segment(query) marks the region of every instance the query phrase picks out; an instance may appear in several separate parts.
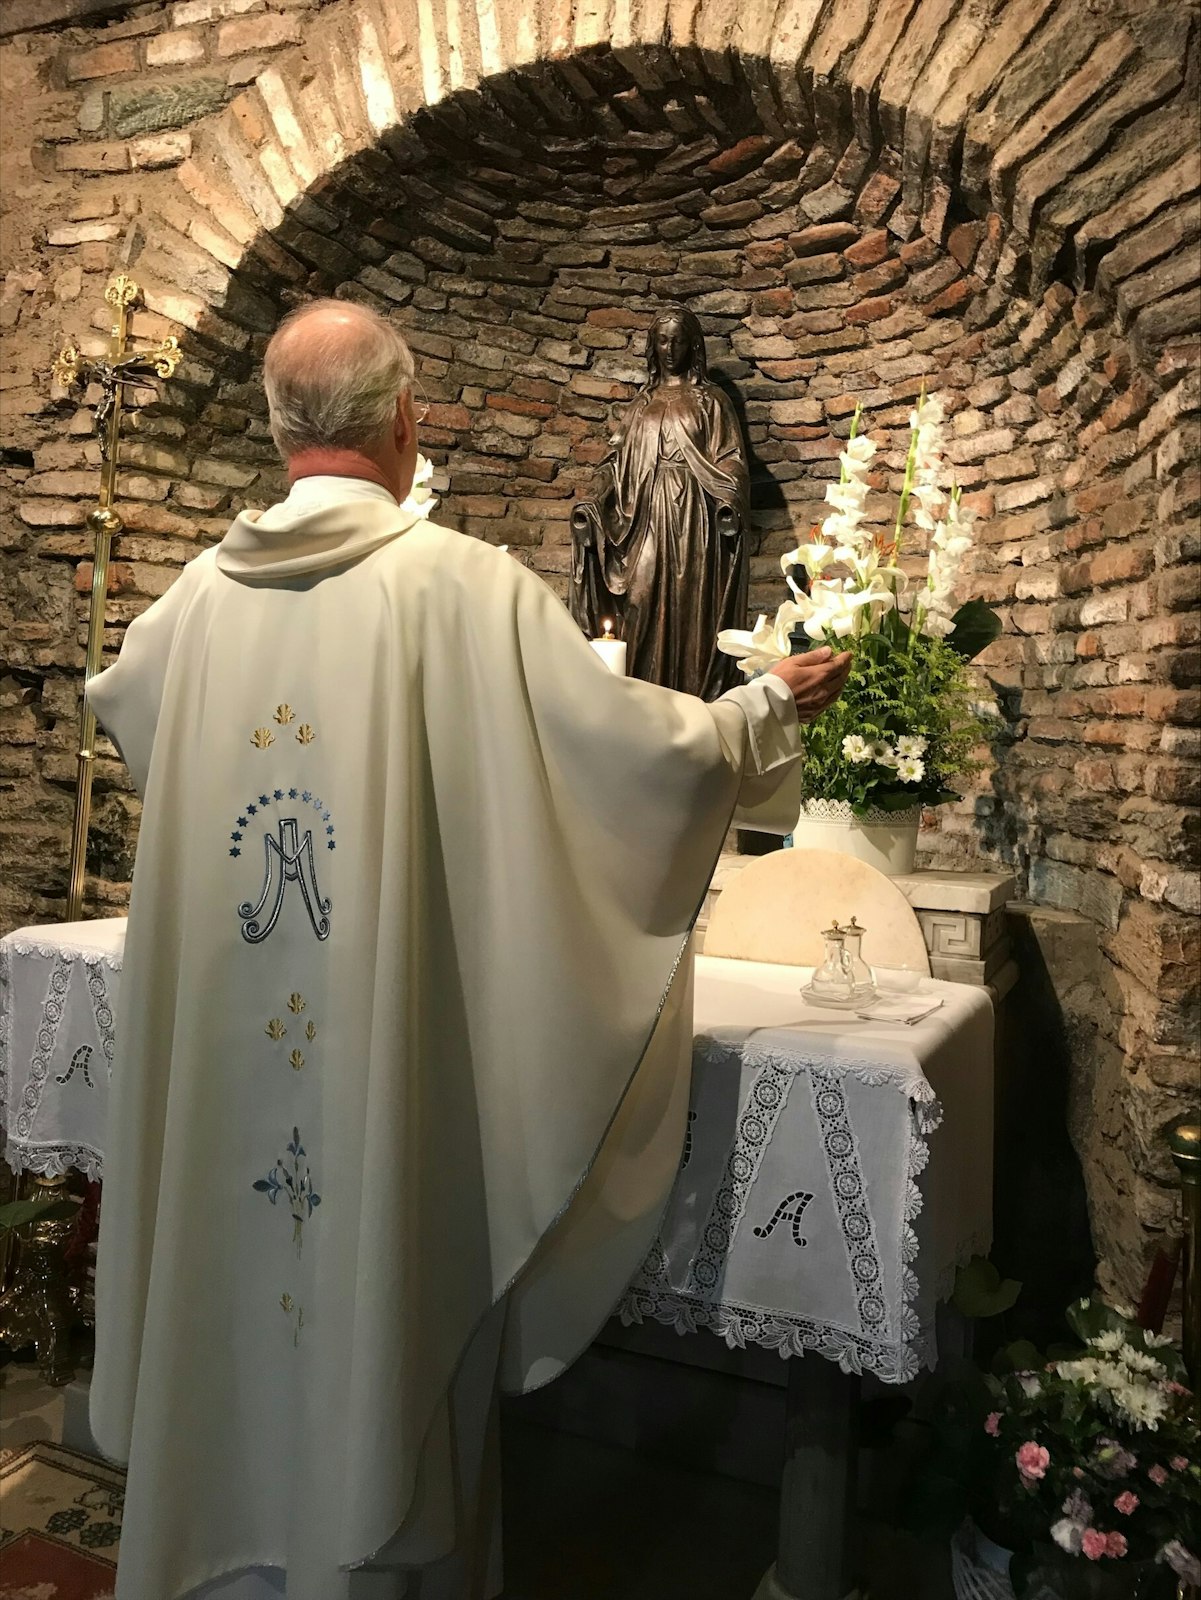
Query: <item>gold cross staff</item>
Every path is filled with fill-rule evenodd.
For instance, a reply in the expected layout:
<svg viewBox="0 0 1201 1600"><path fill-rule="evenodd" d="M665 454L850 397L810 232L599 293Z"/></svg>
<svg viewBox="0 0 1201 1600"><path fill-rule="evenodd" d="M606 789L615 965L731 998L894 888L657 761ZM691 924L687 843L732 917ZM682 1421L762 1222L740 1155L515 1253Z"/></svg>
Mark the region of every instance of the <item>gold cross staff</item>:
<svg viewBox="0 0 1201 1600"><path fill-rule="evenodd" d="M98 505L86 518L94 536L94 559L87 639L85 683L100 670L111 541L124 525L112 505L117 478L121 420L126 387L173 376L182 354L174 336L145 351L131 351L128 346L128 319L141 294L138 284L124 272L109 280L104 299L115 311L108 356L94 359L84 358L74 343L67 343L52 366L53 380L67 390L94 382L102 389L94 421L100 441L102 464ZM82 712L66 918L70 923L81 918L88 828L90 816L96 722L85 695Z"/></svg>

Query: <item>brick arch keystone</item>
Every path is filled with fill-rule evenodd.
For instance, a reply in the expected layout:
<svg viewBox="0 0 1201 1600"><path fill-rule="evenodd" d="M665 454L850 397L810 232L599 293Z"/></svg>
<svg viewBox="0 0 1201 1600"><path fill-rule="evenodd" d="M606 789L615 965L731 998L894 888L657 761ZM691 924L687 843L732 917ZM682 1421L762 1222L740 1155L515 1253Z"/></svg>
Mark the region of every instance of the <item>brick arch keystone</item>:
<svg viewBox="0 0 1201 1600"><path fill-rule="evenodd" d="M337 241L322 233L321 195L355 157L414 173L424 156L413 122L433 107L459 116L467 134L472 98L512 75L541 75L540 104L567 126L598 90L574 65L579 56L608 52L640 89L657 90L674 81L739 85L749 94L766 135L821 153L823 180L799 201L814 222L847 215L866 172L884 171L897 193L887 226L903 240L920 233L945 244L956 222L976 217L988 230L998 283L1041 293L1054 277L1091 291L1128 326L1149 361L1201 322L1194 266L1195 226L1177 205L1201 190L1201 157L1192 134L1192 100L1198 75L1193 20L1186 8L1092 7L1087 0L885 0L873 6L813 0L553 0L336 0L314 19L309 38L265 69L248 89L203 127L163 202L165 213L201 255L188 265L151 250L140 265L149 307L200 338L236 352L273 326L276 308L258 285L298 278L296 260L272 241L285 222L301 230L304 259L337 264ZM204 379L203 351L192 378Z"/></svg>

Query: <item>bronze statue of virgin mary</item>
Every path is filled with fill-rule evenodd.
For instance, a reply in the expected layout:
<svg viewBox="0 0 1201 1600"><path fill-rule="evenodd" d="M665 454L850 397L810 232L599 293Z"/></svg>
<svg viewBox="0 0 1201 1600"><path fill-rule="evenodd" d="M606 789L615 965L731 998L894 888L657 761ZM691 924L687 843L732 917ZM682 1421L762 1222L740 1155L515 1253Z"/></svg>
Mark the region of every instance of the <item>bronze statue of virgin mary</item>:
<svg viewBox="0 0 1201 1600"><path fill-rule="evenodd" d="M669 308L656 316L647 339L648 381L625 410L612 437L606 488L598 500L578 502L573 513L572 615L590 636L599 635L604 619L614 618L627 645L627 668L633 676L712 700L741 679L734 661L715 649L719 630L746 626L748 575L747 551L748 481L745 447L737 415L728 397L708 379L704 336L697 318L684 308Z"/></svg>

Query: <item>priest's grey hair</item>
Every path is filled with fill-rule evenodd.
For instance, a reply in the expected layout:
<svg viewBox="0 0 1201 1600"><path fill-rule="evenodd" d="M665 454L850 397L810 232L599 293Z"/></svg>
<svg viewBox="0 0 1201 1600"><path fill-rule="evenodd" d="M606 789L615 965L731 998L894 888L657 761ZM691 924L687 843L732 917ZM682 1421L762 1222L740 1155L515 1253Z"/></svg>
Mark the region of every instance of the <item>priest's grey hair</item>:
<svg viewBox="0 0 1201 1600"><path fill-rule="evenodd" d="M321 298L288 315L269 342L264 360L264 384L268 401L272 438L284 458L310 448L349 448L371 451L385 439L394 421L398 398L412 387L415 366L409 347L396 329L374 311L352 302Z"/></svg>

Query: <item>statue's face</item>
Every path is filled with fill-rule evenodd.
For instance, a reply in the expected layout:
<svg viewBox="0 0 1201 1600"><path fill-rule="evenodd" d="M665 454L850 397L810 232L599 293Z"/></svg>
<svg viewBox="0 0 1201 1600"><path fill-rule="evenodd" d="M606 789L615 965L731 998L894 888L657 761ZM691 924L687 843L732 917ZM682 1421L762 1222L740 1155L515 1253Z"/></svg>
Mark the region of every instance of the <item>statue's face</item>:
<svg viewBox="0 0 1201 1600"><path fill-rule="evenodd" d="M661 372L673 376L681 376L688 371L691 355L691 343L687 330L678 318L667 318L657 325L654 332L654 342Z"/></svg>

